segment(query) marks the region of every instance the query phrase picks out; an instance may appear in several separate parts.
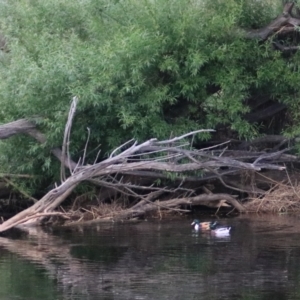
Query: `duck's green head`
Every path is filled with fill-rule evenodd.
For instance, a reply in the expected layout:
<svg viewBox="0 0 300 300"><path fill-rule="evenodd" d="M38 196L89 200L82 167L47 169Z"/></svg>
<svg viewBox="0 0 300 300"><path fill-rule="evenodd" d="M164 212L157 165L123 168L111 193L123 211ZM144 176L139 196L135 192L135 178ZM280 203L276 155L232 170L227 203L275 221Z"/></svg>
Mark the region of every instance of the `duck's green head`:
<svg viewBox="0 0 300 300"><path fill-rule="evenodd" d="M215 222L211 222L210 224L210 228L211 230L215 230L217 227L218 223L216 220Z"/></svg>

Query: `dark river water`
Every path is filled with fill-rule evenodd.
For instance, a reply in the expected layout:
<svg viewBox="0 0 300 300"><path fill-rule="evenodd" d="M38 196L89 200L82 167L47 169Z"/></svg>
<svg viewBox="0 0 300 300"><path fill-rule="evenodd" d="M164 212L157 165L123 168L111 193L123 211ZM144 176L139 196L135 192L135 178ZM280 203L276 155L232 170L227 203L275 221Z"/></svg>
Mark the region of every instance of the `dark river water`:
<svg viewBox="0 0 300 300"><path fill-rule="evenodd" d="M108 299L136 300L157 299L183 300L190 299L273 299L300 299L300 217L284 215L268 216L256 216L246 215L231 219L222 219L218 222L234 227L231 236L226 238L218 238L206 233L195 233L190 226L193 217L174 221L146 221L129 224L108 224L90 227L55 229L51 231L44 231L40 229L32 229L25 233L14 233L0 238L0 299Z"/></svg>

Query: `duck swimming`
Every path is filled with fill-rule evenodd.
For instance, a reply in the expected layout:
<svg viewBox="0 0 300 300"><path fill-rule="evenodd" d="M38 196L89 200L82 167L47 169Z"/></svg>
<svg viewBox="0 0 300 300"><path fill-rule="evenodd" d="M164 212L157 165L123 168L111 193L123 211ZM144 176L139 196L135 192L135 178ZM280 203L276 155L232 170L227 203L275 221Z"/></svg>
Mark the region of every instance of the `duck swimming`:
<svg viewBox="0 0 300 300"><path fill-rule="evenodd" d="M218 226L218 223L216 222L214 222L210 224L210 229L213 234L217 236L228 236L230 235L231 227L227 226Z"/></svg>
<svg viewBox="0 0 300 300"><path fill-rule="evenodd" d="M201 224L199 220L197 219L195 219L191 224L193 227L194 225L194 230L199 231L200 228L201 230Z"/></svg>
<svg viewBox="0 0 300 300"><path fill-rule="evenodd" d="M231 227L218 225L218 222L201 222L197 219L195 219L191 224L193 227L194 225L194 230L197 231L201 230L204 231L209 231L216 236L220 237L223 236L228 236L230 235Z"/></svg>
<svg viewBox="0 0 300 300"><path fill-rule="evenodd" d="M201 222L197 219L195 219L191 224L193 227L194 225L194 228L196 231L201 230L210 230L210 228L211 222Z"/></svg>
<svg viewBox="0 0 300 300"><path fill-rule="evenodd" d="M207 231L211 230L210 225L211 227L212 222L202 222L200 223L201 229L201 230L206 231Z"/></svg>

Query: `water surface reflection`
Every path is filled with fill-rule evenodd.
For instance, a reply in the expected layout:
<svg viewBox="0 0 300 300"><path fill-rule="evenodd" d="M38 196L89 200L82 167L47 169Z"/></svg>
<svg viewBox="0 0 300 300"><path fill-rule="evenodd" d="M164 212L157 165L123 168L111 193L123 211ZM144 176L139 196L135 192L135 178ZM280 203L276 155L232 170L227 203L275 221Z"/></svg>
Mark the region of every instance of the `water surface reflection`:
<svg viewBox="0 0 300 300"><path fill-rule="evenodd" d="M0 237L0 299L154 299L300 299L300 218L293 216L242 216L234 219L220 220L224 224L233 226L234 230L229 238L218 238L206 233L196 233L190 228L191 219L184 219L179 221L143 222L132 224L113 224L82 228L58 229L48 232L33 229L26 234L15 237Z"/></svg>

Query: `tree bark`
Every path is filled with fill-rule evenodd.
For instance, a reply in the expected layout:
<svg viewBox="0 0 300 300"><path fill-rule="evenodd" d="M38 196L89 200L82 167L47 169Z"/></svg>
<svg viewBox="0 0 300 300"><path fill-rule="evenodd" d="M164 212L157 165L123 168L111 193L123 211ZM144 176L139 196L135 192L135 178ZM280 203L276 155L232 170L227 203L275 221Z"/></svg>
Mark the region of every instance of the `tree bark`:
<svg viewBox="0 0 300 300"><path fill-rule="evenodd" d="M264 41L269 37L275 33L279 32L283 27L288 25L293 27L298 26L300 25L300 20L291 16L291 13L294 6L294 3L290 2L285 4L282 15L278 17L265 27L257 30L253 30L248 32L247 35L248 38L255 38Z"/></svg>

